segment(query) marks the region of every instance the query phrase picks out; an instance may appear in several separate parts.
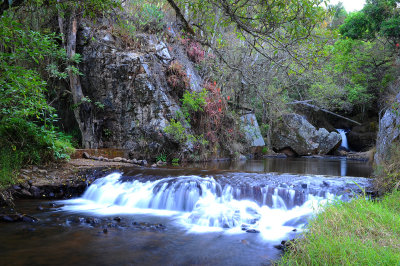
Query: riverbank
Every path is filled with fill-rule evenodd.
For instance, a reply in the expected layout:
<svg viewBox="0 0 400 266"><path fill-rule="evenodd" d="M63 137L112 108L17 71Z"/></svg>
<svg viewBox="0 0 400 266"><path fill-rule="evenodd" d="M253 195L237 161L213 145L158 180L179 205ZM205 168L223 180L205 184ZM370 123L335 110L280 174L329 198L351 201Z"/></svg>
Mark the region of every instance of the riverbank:
<svg viewBox="0 0 400 266"><path fill-rule="evenodd" d="M336 202L328 206L311 221L308 226L308 231L299 239L288 245L287 251L282 259L278 264L283 265L373 265L379 264L384 265L397 265L400 261L400 191L392 194L388 194L378 200L374 201L361 198L348 202Z"/></svg>
<svg viewBox="0 0 400 266"><path fill-rule="evenodd" d="M71 197L81 195L91 182L100 177L101 177L114 170L123 167L136 167L130 163L121 162L99 161L88 159L71 159L70 161L61 163L54 163L44 166L29 166L21 169L15 184L0 192L0 205L12 205L15 198L22 199L62 199Z"/></svg>

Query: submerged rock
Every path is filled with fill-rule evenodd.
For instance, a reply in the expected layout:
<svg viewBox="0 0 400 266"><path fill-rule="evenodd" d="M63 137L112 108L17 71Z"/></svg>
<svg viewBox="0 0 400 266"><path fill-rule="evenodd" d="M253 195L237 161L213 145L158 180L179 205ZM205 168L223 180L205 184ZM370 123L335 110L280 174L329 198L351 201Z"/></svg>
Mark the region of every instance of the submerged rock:
<svg viewBox="0 0 400 266"><path fill-rule="evenodd" d="M260 233L260 231L255 229L249 229L245 231L248 233Z"/></svg>
<svg viewBox="0 0 400 266"><path fill-rule="evenodd" d="M32 216L20 214L19 213L15 213L13 214L0 214L0 222L27 222L32 223L40 221L36 218Z"/></svg>

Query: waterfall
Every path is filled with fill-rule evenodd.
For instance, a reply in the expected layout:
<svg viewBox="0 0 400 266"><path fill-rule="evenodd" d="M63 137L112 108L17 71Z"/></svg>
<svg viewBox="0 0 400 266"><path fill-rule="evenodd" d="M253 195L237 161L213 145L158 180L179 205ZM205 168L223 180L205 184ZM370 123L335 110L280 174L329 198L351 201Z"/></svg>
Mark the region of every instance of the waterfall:
<svg viewBox="0 0 400 266"><path fill-rule="evenodd" d="M347 140L346 131L343 129L337 129L337 130L340 134L342 138L342 141L341 146L347 149L348 151L349 149L349 148Z"/></svg>
<svg viewBox="0 0 400 266"><path fill-rule="evenodd" d="M69 211L85 211L101 215L124 214L144 214L173 216L177 223L186 228L191 232L207 232L219 230L235 233L250 231L257 231L266 239L280 239L295 229L298 231L303 229L308 219L298 219L298 217L309 217L328 200L333 199L333 195L327 192L318 196L310 194L306 191L300 191L289 188L281 188L269 186L235 186L228 184L221 184L212 177L202 177L194 175L162 178L155 181L144 181L134 180L122 182L120 173L114 173L96 180L85 192L81 198L69 201L63 209Z"/></svg>

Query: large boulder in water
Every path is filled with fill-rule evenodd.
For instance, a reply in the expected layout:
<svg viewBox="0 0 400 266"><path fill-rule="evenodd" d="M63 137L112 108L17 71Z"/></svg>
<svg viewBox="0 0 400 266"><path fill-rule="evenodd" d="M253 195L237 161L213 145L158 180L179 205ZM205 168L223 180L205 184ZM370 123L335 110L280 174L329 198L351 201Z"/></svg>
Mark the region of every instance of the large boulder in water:
<svg viewBox="0 0 400 266"><path fill-rule="evenodd" d="M287 114L283 116L281 122L274 128L272 137L271 139L274 150L279 151L290 148L298 155L311 155L316 154L321 155L326 154L337 146L341 140L340 134L336 132L329 132L324 128L316 129L313 125L309 123L305 117L294 113L292 114Z"/></svg>
<svg viewBox="0 0 400 266"><path fill-rule="evenodd" d="M386 110L384 114L379 123L379 129L377 137L376 146L376 153L374 159L376 164L380 164L386 162L390 157L390 149L393 142L400 140L400 117L399 113L400 107L399 108L400 100L400 92L396 97L396 102L392 104L392 106Z"/></svg>

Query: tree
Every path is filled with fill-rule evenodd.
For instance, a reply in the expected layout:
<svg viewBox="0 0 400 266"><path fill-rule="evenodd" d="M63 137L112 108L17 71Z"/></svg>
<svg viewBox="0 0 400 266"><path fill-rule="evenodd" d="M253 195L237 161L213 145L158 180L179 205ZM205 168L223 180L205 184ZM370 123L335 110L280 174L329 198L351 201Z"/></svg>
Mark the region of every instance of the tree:
<svg viewBox="0 0 400 266"><path fill-rule="evenodd" d="M399 28L400 24L400 12L397 7L400 1L396 0L368 0L364 7L361 11L353 13L345 20L344 24L340 27L340 31L343 36L355 39L372 40L379 37L383 37L390 41L392 44L396 44L400 39L400 32Z"/></svg>
<svg viewBox="0 0 400 266"><path fill-rule="evenodd" d="M80 19L85 16L93 18L97 15L104 15L116 8L120 7L120 0L81 0L77 1L69 0L50 0L46 1L40 0L24 0L10 1L2 0L0 8L0 17L5 10L27 6L33 6L56 10L58 14L59 29L62 39L62 47L65 51L68 59L71 63L67 69L69 80L70 91L73 100L75 117L82 135L82 146L86 148L95 148L95 141L92 139L94 130L92 113L93 107L83 93L77 63L79 63L79 55L76 54L76 43L77 35Z"/></svg>

